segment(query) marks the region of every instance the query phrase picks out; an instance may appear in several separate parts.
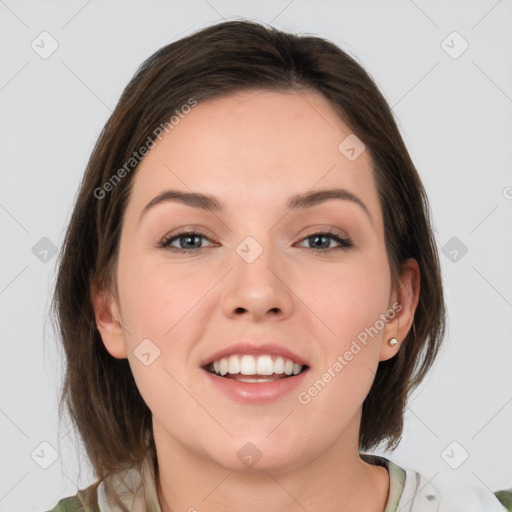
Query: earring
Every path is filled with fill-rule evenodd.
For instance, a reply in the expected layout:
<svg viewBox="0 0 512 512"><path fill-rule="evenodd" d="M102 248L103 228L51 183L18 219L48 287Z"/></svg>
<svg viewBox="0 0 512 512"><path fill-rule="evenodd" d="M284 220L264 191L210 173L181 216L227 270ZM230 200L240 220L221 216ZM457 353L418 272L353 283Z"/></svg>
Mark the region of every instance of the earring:
<svg viewBox="0 0 512 512"><path fill-rule="evenodd" d="M392 346L396 346L394 345L398 344L398 340L397 339L393 337L388 340L389 345Z"/></svg>
<svg viewBox="0 0 512 512"><path fill-rule="evenodd" d="M115 320L122 328L122 325L118 318L116 317L115 316Z"/></svg>

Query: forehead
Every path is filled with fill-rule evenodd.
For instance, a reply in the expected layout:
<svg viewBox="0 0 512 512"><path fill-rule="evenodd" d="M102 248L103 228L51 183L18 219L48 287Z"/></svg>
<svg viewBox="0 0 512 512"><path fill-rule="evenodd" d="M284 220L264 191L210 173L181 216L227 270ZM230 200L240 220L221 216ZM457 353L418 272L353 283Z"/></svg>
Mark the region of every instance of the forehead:
<svg viewBox="0 0 512 512"><path fill-rule="evenodd" d="M181 116L169 133L165 133L142 161L135 174L130 206L140 211L155 196L167 188L218 196L226 206L237 210L254 204L283 206L285 198L317 188L343 187L357 195L365 202L375 218L379 217L378 199L374 184L371 158L368 151L364 151L354 160L350 161L338 146L352 134L325 98L319 92L305 91L280 92L261 90L250 90L203 101Z"/></svg>

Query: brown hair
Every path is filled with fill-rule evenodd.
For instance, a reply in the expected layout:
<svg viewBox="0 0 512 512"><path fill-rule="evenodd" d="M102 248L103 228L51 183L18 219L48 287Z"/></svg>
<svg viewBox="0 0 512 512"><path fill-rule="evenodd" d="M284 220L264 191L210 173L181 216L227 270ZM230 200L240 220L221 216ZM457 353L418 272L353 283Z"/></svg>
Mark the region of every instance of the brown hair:
<svg viewBox="0 0 512 512"><path fill-rule="evenodd" d="M312 90L321 93L327 99L343 121L369 150L383 215L386 246L394 287L399 283L401 265L408 257L418 261L421 277L420 294L413 325L396 356L379 364L373 385L363 404L359 449L365 451L385 442L389 450L397 446L402 433L404 409L408 395L422 380L434 361L445 332L445 310L438 256L431 225L427 196L386 101L369 75L356 61L332 43L319 37L293 35L253 22L241 20L224 22L205 28L160 49L143 63L127 86L98 139L87 166L62 248L53 304L67 362L59 411L65 403L84 442L86 451L96 473L102 479L112 473L140 463L149 450L155 451L150 411L138 391L127 360L114 358L106 350L96 326L90 291L97 285L115 292L115 273L123 215L129 197L136 164L106 193L97 193L130 158L174 112L193 98L199 101L246 89L289 90Z"/></svg>

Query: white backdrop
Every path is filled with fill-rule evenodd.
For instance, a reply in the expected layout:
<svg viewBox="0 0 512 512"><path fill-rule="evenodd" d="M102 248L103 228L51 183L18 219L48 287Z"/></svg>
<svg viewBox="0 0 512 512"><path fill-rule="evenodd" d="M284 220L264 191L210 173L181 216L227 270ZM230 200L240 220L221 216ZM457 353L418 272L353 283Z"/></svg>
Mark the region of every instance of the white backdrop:
<svg viewBox="0 0 512 512"><path fill-rule="evenodd" d="M223 18L243 17L265 22L290 32L318 34L341 46L367 68L392 106L403 135L429 194L441 258L450 325L445 346L433 371L409 403L403 442L393 454L380 453L433 479L447 473L496 490L512 486L512 258L512 155L512 2L508 0L456 1L396 0L384 2L307 0L245 1L207 0L179 1L42 1L0 0L0 215L2 259L0 270L0 305L2 313L0 372L0 511L45 510L94 481L86 457L79 466L78 457L82 450L67 423L58 426L57 403L62 368L55 335L48 320L49 299L55 277L55 250L60 246L76 192L95 141L126 84L142 61L162 46Z"/></svg>

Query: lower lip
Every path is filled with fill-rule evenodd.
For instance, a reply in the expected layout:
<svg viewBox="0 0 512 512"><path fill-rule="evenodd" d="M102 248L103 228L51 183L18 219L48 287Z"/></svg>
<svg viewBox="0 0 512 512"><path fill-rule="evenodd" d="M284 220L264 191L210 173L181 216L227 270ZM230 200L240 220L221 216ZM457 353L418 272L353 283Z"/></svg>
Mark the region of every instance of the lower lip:
<svg viewBox="0 0 512 512"><path fill-rule="evenodd" d="M309 369L297 375L270 382L251 383L243 382L218 376L211 373L206 370L202 369L206 376L215 387L233 399L245 403L261 403L274 401L289 394L299 386L303 381Z"/></svg>

